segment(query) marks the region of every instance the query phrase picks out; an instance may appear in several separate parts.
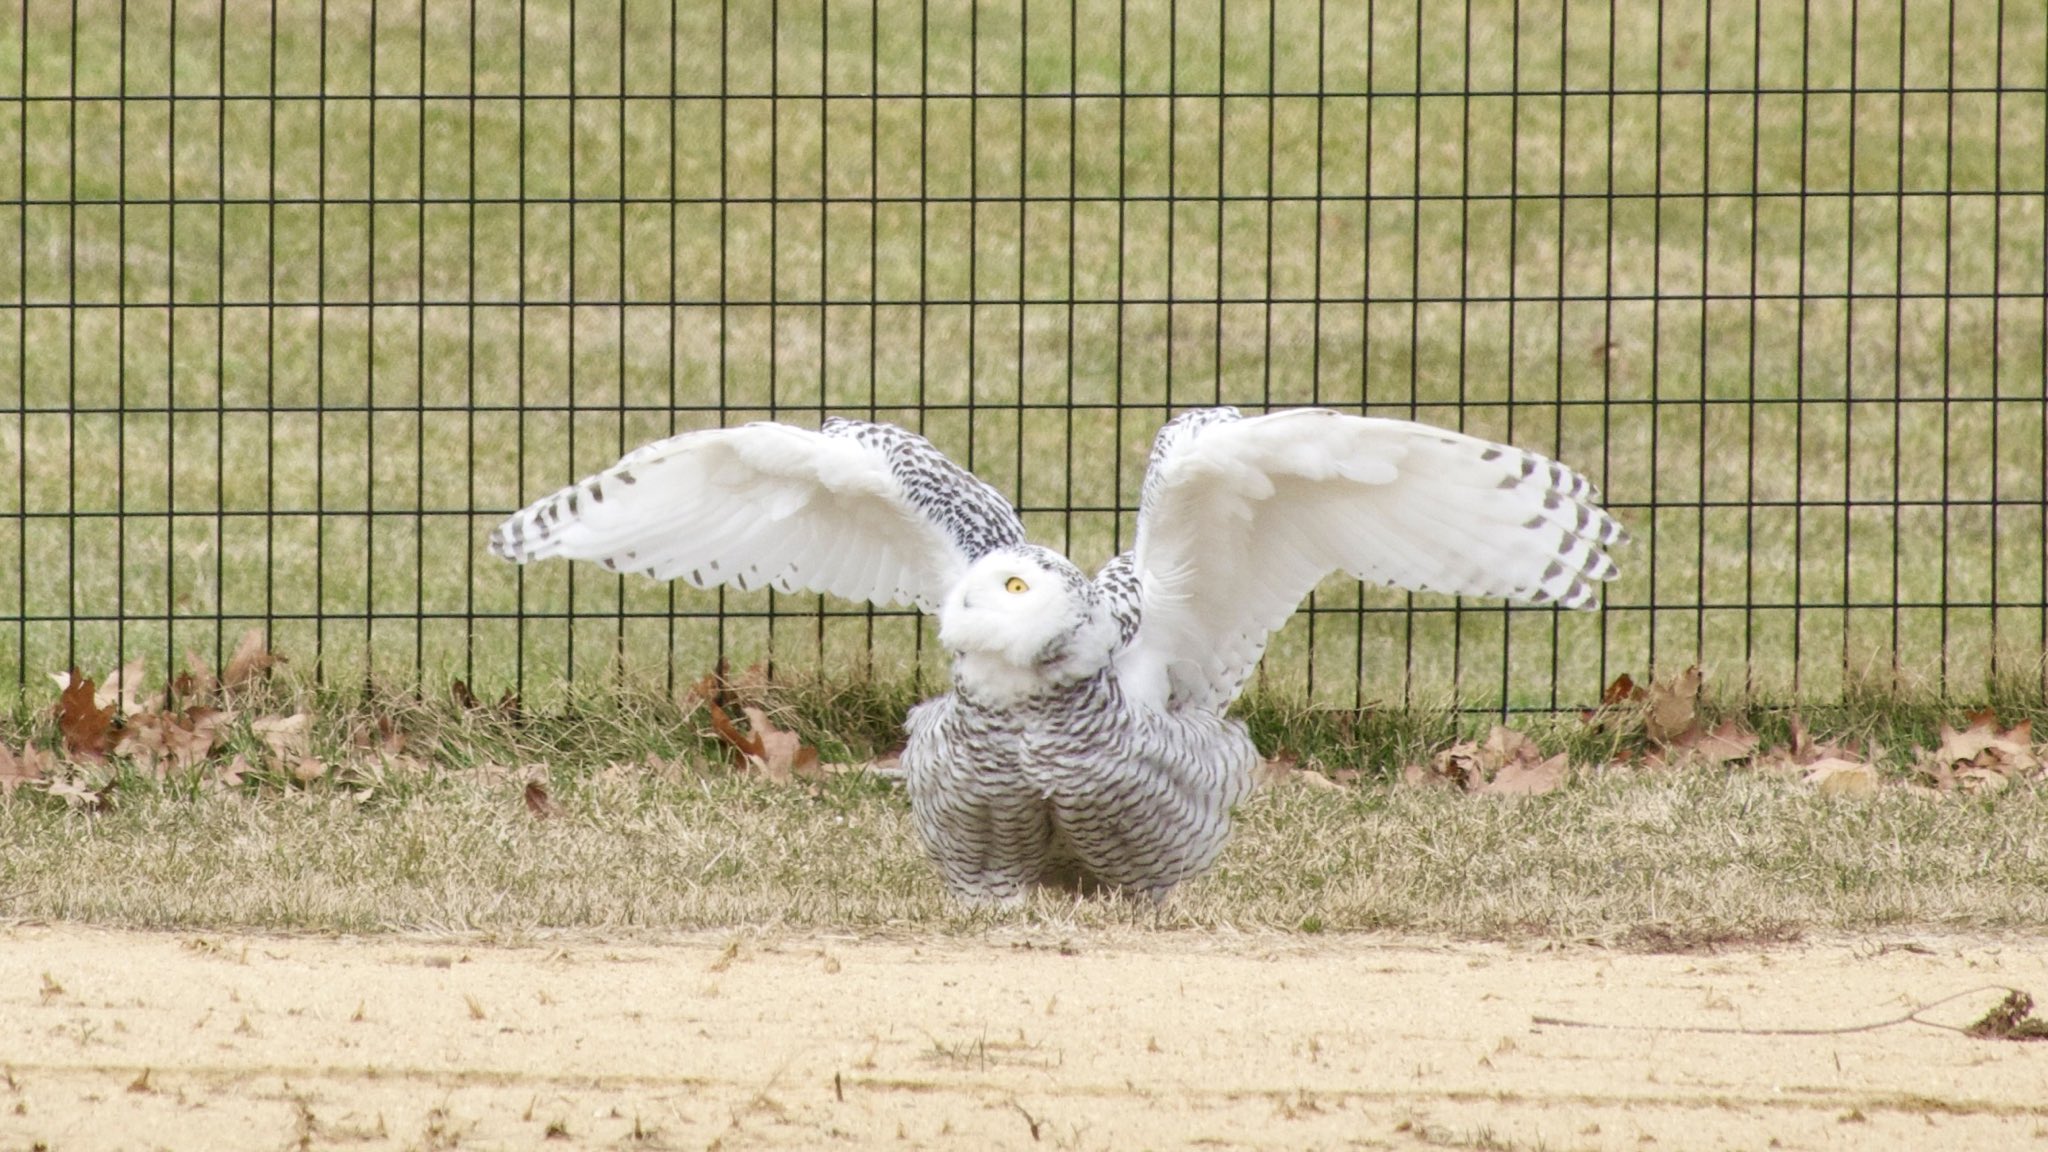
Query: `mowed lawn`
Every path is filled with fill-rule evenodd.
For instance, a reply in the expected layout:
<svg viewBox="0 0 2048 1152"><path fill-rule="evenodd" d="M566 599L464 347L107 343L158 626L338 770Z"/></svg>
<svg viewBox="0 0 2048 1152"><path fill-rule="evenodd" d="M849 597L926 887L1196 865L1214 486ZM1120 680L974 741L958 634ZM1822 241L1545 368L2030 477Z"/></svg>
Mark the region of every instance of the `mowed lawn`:
<svg viewBox="0 0 2048 1152"><path fill-rule="evenodd" d="M1603 614L1567 616L1328 584L1275 642L1256 691L1315 704L1574 708L1619 672L1706 662L1719 686L1808 701L1891 684L1968 696L1994 680L2039 682L2044 641L2044 207L2048 15L2025 4L1680 4L1326 0L730 0L310 3L81 1L0 11L0 687L43 700L48 671L145 655L155 675L195 648L216 662L250 624L328 683L462 679L545 706L571 677L690 682L717 660L888 681L944 668L917 619L803 597L702 593L550 563L523 573L481 551L499 516L657 435L751 419L868 413L917 427L1020 503L1035 537L1093 566L1128 544L1148 438L1179 407L1319 404L1446 423L1557 455L1592 476L1636 536Z"/></svg>

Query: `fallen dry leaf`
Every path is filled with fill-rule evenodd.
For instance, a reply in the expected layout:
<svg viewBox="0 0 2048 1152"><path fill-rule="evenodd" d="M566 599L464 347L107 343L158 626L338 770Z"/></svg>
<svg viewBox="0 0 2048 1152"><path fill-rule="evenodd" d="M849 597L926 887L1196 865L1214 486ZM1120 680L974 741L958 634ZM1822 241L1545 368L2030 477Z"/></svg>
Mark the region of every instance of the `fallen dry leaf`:
<svg viewBox="0 0 2048 1152"><path fill-rule="evenodd" d="M116 704L97 705L93 681L80 676L74 667L55 707L65 754L73 760L96 762L104 759L115 738L111 730Z"/></svg>
<svg viewBox="0 0 2048 1152"><path fill-rule="evenodd" d="M1402 781L1409 786L1426 787L1444 787L1467 790L1467 780L1483 772L1479 762L1479 746L1476 742L1461 741L1434 755L1427 764L1410 764L1403 767Z"/></svg>
<svg viewBox="0 0 2048 1152"><path fill-rule="evenodd" d="M170 686L171 699L188 703L211 702L219 690L219 683L212 670L198 652L188 649L185 653L187 670L174 677Z"/></svg>
<svg viewBox="0 0 2048 1152"><path fill-rule="evenodd" d="M293 777L302 783L311 783L326 773L327 766L324 760L318 757L304 756L292 768Z"/></svg>
<svg viewBox="0 0 2048 1152"><path fill-rule="evenodd" d="M468 711L482 711L487 708L464 680L457 679L451 682L451 697L458 707ZM516 721L521 718L521 698L509 687L502 694L496 703L490 707L506 718Z"/></svg>
<svg viewBox="0 0 2048 1152"><path fill-rule="evenodd" d="M816 749L803 744L797 733L776 728L762 709L749 706L742 708L751 729L758 737L764 752L763 762L757 769L776 782L786 782L791 778L818 779L821 775L817 769L818 755Z"/></svg>
<svg viewBox="0 0 2048 1152"><path fill-rule="evenodd" d="M2010 786L2012 777L2006 772L1993 768L1974 766L1968 766L1954 770L1954 777L1959 788L1966 792L1989 792L1998 791Z"/></svg>
<svg viewBox="0 0 2048 1152"><path fill-rule="evenodd" d="M1879 791L1881 781L1874 766L1866 762L1826 757L1809 765L1803 777L1805 782L1816 787L1823 796L1862 796L1873 795Z"/></svg>
<svg viewBox="0 0 2048 1152"><path fill-rule="evenodd" d="M134 757L159 779L172 770L184 772L195 768L210 755L219 742L225 722L232 718L232 714L196 705L183 712L150 711L130 716L114 749L119 754Z"/></svg>
<svg viewBox="0 0 2048 1152"><path fill-rule="evenodd" d="M120 716L129 716L160 707L163 702L161 696L144 698L141 694L144 671L144 660L139 656L109 675L109 684L103 687L113 689Z"/></svg>
<svg viewBox="0 0 2048 1152"><path fill-rule="evenodd" d="M280 762L290 762L306 756L309 749L310 715L302 710L289 716L271 716L261 717L251 722L251 730Z"/></svg>
<svg viewBox="0 0 2048 1152"><path fill-rule="evenodd" d="M2014 781L2043 775L2043 764L2033 747L2030 720L2001 731L1996 717L1987 712L1973 715L1968 728L1958 731L1944 724L1940 730L1940 743L1933 753L1917 753L1914 768L1938 790L1984 791L2001 789Z"/></svg>
<svg viewBox="0 0 2048 1152"><path fill-rule="evenodd" d="M677 694L676 703L684 719L688 719L709 704L716 704L723 708L730 708L723 685L721 664L720 670L706 674L689 687Z"/></svg>
<svg viewBox="0 0 2048 1152"><path fill-rule="evenodd" d="M1692 742L1686 750L1693 756L1716 766L1734 761L1747 759L1753 755L1759 744L1759 736L1731 717Z"/></svg>
<svg viewBox="0 0 2048 1152"><path fill-rule="evenodd" d="M46 785L46 790L50 795L62 798L68 807L91 812L104 811L110 804L108 793L112 780L91 780L76 774L51 781Z"/></svg>
<svg viewBox="0 0 2048 1152"><path fill-rule="evenodd" d="M1299 765L1298 757L1285 748L1279 748L1271 758L1261 758L1256 775L1256 780L1259 787L1271 787L1284 782L1297 772Z"/></svg>
<svg viewBox="0 0 2048 1152"><path fill-rule="evenodd" d="M526 783L523 790L524 803L529 813L537 819L551 819L561 816L563 812L559 805L552 799L545 784L537 780L531 780Z"/></svg>
<svg viewBox="0 0 2048 1152"><path fill-rule="evenodd" d="M1532 762L1526 759L1512 760L1502 766L1492 780L1476 790L1480 795L1540 795L1554 790L1564 783L1568 766L1568 757L1563 752L1543 760Z"/></svg>
<svg viewBox="0 0 2048 1152"><path fill-rule="evenodd" d="M1323 772L1311 769L1293 772L1288 778L1289 783L1320 791L1342 791L1341 785Z"/></svg>
<svg viewBox="0 0 2048 1152"><path fill-rule="evenodd" d="M1636 685L1631 676L1623 672L1615 678L1602 693L1601 704L1607 707L1613 707L1629 701L1640 700L1646 695L1645 691Z"/></svg>
<svg viewBox="0 0 2048 1152"><path fill-rule="evenodd" d="M1643 708L1642 702L1649 694L1626 673L1621 673L1602 692L1599 704L1594 708L1580 710L1580 719L1595 730L1607 730L1640 727Z"/></svg>
<svg viewBox="0 0 2048 1152"><path fill-rule="evenodd" d="M1698 722L1697 708L1702 679L1701 668L1692 666L1674 678L1654 683L1648 693L1648 706L1644 721L1644 734L1651 742L1661 745L1670 745L1690 736Z"/></svg>
<svg viewBox="0 0 2048 1152"><path fill-rule="evenodd" d="M1429 766L1411 763L1403 766L1400 773L1403 784L1410 787L1450 786L1453 782L1434 773Z"/></svg>
<svg viewBox="0 0 2048 1152"><path fill-rule="evenodd" d="M1521 732L1496 724L1483 742L1461 741L1436 754L1428 765L1409 765L1403 768L1403 780L1410 785L1452 787L1475 795L1537 795L1557 789L1567 777L1568 761L1563 753L1545 758L1536 744Z"/></svg>
<svg viewBox="0 0 2048 1152"><path fill-rule="evenodd" d="M1936 751L1937 758L1950 762L1973 761L2000 741L1995 720L1980 720L1960 732L1944 724L1940 730L1941 741Z"/></svg>
<svg viewBox="0 0 2048 1152"><path fill-rule="evenodd" d="M239 786L253 769L244 756L238 752L226 765L217 765L207 781L208 786L220 790L226 790Z"/></svg>
<svg viewBox="0 0 2048 1152"><path fill-rule="evenodd" d="M1866 752L1849 744L1817 740L1811 734L1802 718L1794 714L1790 722L1791 735L1788 743L1775 746L1753 760L1755 768L1773 775L1802 778L1817 784L1845 766L1873 766L1883 750L1873 743ZM1817 778L1811 775L1812 768L1828 766ZM1838 787L1856 788L1861 785L1850 783ZM1877 780L1874 768L1870 779Z"/></svg>
<svg viewBox="0 0 2048 1152"><path fill-rule="evenodd" d="M143 657L138 657L104 676L92 691L92 701L96 708L114 708L116 716L122 716L142 709L144 705L138 696L145 667ZM69 690L80 678L74 669L68 672L52 673L51 678L61 691Z"/></svg>
<svg viewBox="0 0 2048 1152"><path fill-rule="evenodd" d="M18 787L43 781L53 775L59 766L55 756L28 744L18 753L6 745L0 745L0 796L11 796Z"/></svg>
<svg viewBox="0 0 2048 1152"><path fill-rule="evenodd" d="M1319 790L1340 790L1347 781L1339 778L1339 774L1327 773L1313 763L1304 768L1298 756L1283 747L1270 759L1262 758L1256 776L1260 788L1284 785L1297 785ZM1347 771L1343 774L1355 781L1358 773Z"/></svg>
<svg viewBox="0 0 2048 1152"><path fill-rule="evenodd" d="M717 702L706 701L715 734L735 751L737 767L754 772L775 783L788 784L798 778L816 782L824 777L816 748L803 744L797 733L777 728L763 709L749 704L740 709L748 725L743 731Z"/></svg>
<svg viewBox="0 0 2048 1152"><path fill-rule="evenodd" d="M262 630L253 628L243 634L219 679L221 686L230 690L247 685L279 664L286 663L285 658L268 650Z"/></svg>
<svg viewBox="0 0 2048 1152"><path fill-rule="evenodd" d="M707 706L715 734L735 751L743 763L745 759L762 757L765 753L763 746L756 736L739 728L733 721L725 709L715 702L710 702Z"/></svg>
<svg viewBox="0 0 2048 1152"><path fill-rule="evenodd" d="M409 742L409 736L397 727L395 720L391 716L379 715L374 719L374 729L367 727L353 728L348 737L352 747L363 752L388 758L396 757L403 753Z"/></svg>
<svg viewBox="0 0 2048 1152"><path fill-rule="evenodd" d="M1654 768L1700 767L1707 768L1724 767L1731 763L1750 759L1756 753L1760 738L1734 718L1724 719L1713 731L1706 731L1696 720L1672 742L1652 748L1643 757L1644 766Z"/></svg>

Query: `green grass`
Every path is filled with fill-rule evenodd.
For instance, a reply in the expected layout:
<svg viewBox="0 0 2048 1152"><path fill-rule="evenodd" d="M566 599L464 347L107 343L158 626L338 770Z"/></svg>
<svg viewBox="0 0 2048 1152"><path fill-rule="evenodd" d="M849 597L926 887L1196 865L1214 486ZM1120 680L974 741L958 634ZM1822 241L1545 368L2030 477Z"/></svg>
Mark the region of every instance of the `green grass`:
<svg viewBox="0 0 2048 1152"><path fill-rule="evenodd" d="M524 574L480 554L498 514L667 431L761 416L872 413L918 427L1021 503L1034 536L1094 565L1128 539L1146 441L1172 407L1320 403L1440 421L1556 454L1593 475L1638 537L1600 617L1448 606L1330 583L1276 641L1257 691L1285 703L1572 707L1617 672L1700 661L1763 698L1821 703L1876 688L1964 696L2040 681L2047 615L2042 202L2048 19L2024 5L1853 7L1847 0L1712 6L1574 3L1139 1L581 3L494 5L344 1L326 6L182 2L174 10L113 1L0 12L0 247L20 260L0 295L0 687L43 697L41 671L222 650L253 620L337 684L466 676L488 694L516 681L537 708L566 700L567 673L643 685L706 671L719 654L893 686L944 676L928 629L803 598L706 595L547 564Z"/></svg>

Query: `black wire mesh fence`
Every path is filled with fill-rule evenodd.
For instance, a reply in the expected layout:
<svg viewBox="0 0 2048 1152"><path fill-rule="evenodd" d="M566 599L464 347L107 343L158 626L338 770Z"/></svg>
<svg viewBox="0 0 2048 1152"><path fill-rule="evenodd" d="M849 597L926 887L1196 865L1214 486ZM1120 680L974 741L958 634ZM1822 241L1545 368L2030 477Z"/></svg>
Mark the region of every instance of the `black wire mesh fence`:
<svg viewBox="0 0 2048 1152"><path fill-rule="evenodd" d="M917 618L805 597L701 593L555 564L520 572L481 551L501 513L672 430L845 412L917 427L1018 502L1035 537L1094 565L1128 542L1148 437L1177 408L1314 404L1435 421L1555 454L1593 475L1637 537L1603 614L1569 615L1326 584L1268 654L1263 686L1339 705L1455 698L1479 708L1583 705L1616 673L1698 661L1760 692L1822 698L1874 679L1973 693L1992 680L2040 683L2048 632L2048 533L2044 533L2048 13L2019 0L522 0L16 0L0 12L0 562L0 681L22 691L63 667L218 658L250 626L329 681L456 677L542 696L574 677L690 681L720 657L851 675L938 674L937 651Z"/></svg>

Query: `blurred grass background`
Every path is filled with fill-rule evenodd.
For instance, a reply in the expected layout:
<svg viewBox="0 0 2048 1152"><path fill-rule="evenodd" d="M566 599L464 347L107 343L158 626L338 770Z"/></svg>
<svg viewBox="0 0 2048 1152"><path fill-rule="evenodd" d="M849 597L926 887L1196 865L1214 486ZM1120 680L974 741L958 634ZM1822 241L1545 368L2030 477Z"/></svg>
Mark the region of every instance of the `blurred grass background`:
<svg viewBox="0 0 2048 1152"><path fill-rule="evenodd" d="M521 572L481 551L499 516L657 435L757 418L866 414L916 427L1020 503L1034 537L1092 567L1127 543L1149 437L1179 407L1318 404L1445 423L1556 455L1593 476L1636 537L1602 614L1570 616L1327 585L1274 643L1255 692L1310 704L1552 709L1592 703L1613 674L1704 661L1719 686L1813 702L1895 687L1962 698L2013 687L2040 696L2048 637L2044 283L2048 12L1998 1L1319 0L326 0L27 0L0 12L0 687L42 700L49 671L143 655L157 674L195 649L215 663L251 624L327 683L465 680L546 707L572 678L689 683L721 657L793 674L939 682L944 660L917 619L803 597L701 593L552 564Z"/></svg>

